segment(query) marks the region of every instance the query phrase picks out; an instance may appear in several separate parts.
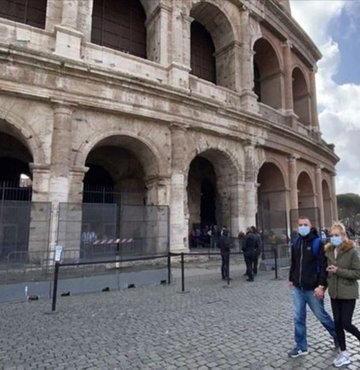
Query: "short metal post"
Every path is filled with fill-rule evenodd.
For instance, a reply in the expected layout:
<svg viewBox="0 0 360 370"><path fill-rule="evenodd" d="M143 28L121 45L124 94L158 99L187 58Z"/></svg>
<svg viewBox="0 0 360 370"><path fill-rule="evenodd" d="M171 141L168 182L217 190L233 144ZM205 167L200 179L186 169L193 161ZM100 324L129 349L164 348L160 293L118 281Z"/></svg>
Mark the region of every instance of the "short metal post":
<svg viewBox="0 0 360 370"><path fill-rule="evenodd" d="M55 311L56 309L57 290L58 280L58 276L60 263L58 261L56 262L55 263L54 282L53 288L52 305L52 311Z"/></svg>
<svg viewBox="0 0 360 370"><path fill-rule="evenodd" d="M172 283L171 282L171 254L172 253L168 252L167 260L168 276L168 284Z"/></svg>
<svg viewBox="0 0 360 370"><path fill-rule="evenodd" d="M277 256L278 258L277 253L277 248L275 245L274 250L274 261L275 275L275 279L278 279L278 271Z"/></svg>
<svg viewBox="0 0 360 370"><path fill-rule="evenodd" d="M230 250L228 253L228 269L227 274L228 272L227 280L227 284L230 285Z"/></svg>
<svg viewBox="0 0 360 370"><path fill-rule="evenodd" d="M186 291L185 290L184 273L184 254L185 253L181 252L181 274L182 288L182 292Z"/></svg>

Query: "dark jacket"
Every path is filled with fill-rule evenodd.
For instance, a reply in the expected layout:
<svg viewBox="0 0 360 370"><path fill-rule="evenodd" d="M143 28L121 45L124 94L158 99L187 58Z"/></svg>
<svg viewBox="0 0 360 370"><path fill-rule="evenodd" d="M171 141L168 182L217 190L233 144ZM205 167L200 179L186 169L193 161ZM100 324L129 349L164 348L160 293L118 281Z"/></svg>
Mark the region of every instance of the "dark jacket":
<svg viewBox="0 0 360 370"><path fill-rule="evenodd" d="M295 287L301 288L307 290L314 290L318 285L327 286L327 280L326 263L323 244L321 243L318 251L318 255L315 255L312 245L315 238L319 238L319 237L315 229L312 229L310 233L305 237L300 236L293 241L291 248L291 262L289 274L289 281L292 282Z"/></svg>
<svg viewBox="0 0 360 370"><path fill-rule="evenodd" d="M355 249L354 244L351 240L342 243L338 250L338 254L336 260L334 253L334 246L329 243L325 246L325 254L327 261L327 265L334 265L338 267L338 271L334 274L328 274L328 292L331 298L336 299L355 299L359 298L359 288L357 279L360 279L360 259Z"/></svg>
<svg viewBox="0 0 360 370"><path fill-rule="evenodd" d="M245 257L253 257L258 256L261 249L261 245L259 236L251 232L248 232L243 243L242 249Z"/></svg>
<svg viewBox="0 0 360 370"><path fill-rule="evenodd" d="M229 237L224 235L222 236L221 236L217 244L220 249L221 254L229 254L231 245L231 241Z"/></svg>

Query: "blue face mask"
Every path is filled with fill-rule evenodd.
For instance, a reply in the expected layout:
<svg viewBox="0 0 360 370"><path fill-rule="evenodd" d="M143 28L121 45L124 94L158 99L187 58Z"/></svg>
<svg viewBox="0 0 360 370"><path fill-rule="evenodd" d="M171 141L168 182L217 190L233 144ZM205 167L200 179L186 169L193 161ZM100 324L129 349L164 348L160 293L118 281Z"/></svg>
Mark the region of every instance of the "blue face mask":
<svg viewBox="0 0 360 370"><path fill-rule="evenodd" d="M310 226L302 225L298 227L298 233L302 236L304 237L310 233Z"/></svg>
<svg viewBox="0 0 360 370"><path fill-rule="evenodd" d="M336 247L339 247L341 245L342 241L342 240L341 236L331 236L330 239L331 244Z"/></svg>

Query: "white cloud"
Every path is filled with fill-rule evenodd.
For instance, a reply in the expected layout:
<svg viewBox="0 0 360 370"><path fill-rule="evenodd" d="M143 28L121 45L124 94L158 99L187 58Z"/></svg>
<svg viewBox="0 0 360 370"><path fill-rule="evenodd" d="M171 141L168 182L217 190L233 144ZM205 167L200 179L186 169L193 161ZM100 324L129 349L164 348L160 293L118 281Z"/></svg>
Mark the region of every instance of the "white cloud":
<svg viewBox="0 0 360 370"><path fill-rule="evenodd" d="M320 128L326 141L335 144L335 151L341 159L337 166L337 177L336 181L337 193L343 193L347 192L360 193L360 163L359 159L360 133L360 85L352 84L338 84L334 81L334 77L341 66L341 56L338 45L331 37L329 30L330 25L335 25L343 10L352 15L355 9L360 10L359 4L347 1L323 0L291 0L292 15L316 43L323 55L322 60L318 63L317 86L317 97L319 108L319 113ZM349 34L353 32L354 22L349 22ZM352 19L358 17L357 11Z"/></svg>

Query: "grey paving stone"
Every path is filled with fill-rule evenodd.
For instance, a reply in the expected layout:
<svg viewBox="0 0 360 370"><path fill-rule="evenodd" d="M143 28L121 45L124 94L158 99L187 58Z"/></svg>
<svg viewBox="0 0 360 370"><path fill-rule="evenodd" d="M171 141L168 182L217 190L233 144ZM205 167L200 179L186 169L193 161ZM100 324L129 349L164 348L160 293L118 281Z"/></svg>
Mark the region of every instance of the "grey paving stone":
<svg viewBox="0 0 360 370"><path fill-rule="evenodd" d="M220 279L218 265L188 269L185 282L188 293L178 294L181 284L178 270L174 269L175 280L171 286L155 286L102 294L82 295L59 298L56 314L51 314L51 302L46 300L13 304L1 304L0 327L0 369L110 369L162 369L193 369L270 370L333 369L332 364L336 354L332 349L333 344L328 334L309 312L308 321L309 355L296 359L287 358L287 352L294 347L291 298L287 286L285 270L281 279L274 281L273 272L260 272L254 284L247 284L242 274L245 268L239 264L231 267L233 278L230 288L224 289ZM349 351L352 355L353 363L347 367L352 370L360 368L359 342L347 334ZM354 323L360 327L360 310L355 310ZM331 313L327 297L326 306Z"/></svg>

